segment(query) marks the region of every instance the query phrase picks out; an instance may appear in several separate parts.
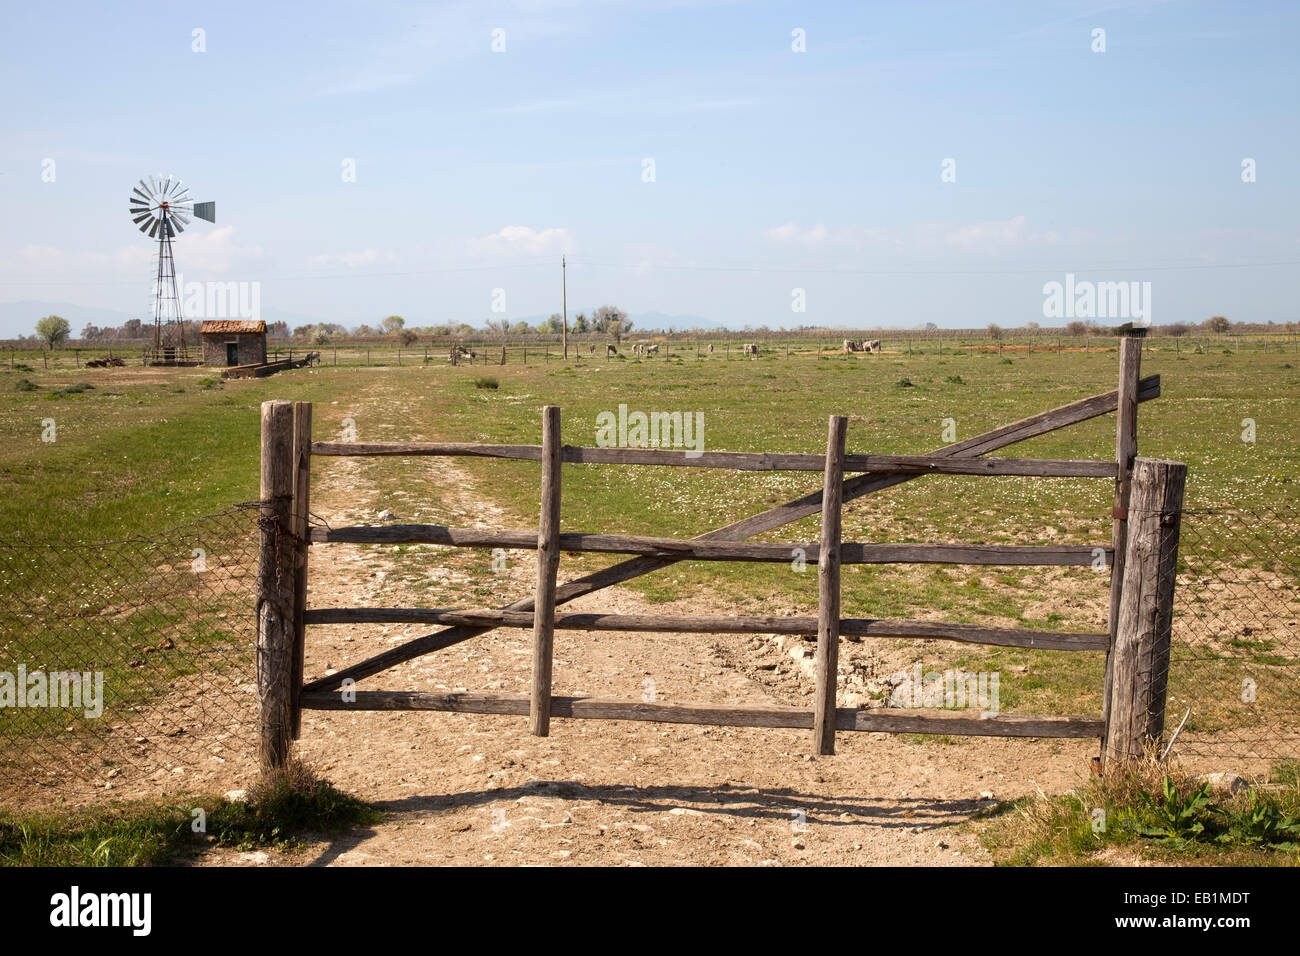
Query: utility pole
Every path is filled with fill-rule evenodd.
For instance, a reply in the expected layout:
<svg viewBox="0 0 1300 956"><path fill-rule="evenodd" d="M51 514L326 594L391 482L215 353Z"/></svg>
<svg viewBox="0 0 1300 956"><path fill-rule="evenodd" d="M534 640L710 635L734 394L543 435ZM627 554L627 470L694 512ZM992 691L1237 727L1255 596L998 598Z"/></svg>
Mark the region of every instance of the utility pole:
<svg viewBox="0 0 1300 956"><path fill-rule="evenodd" d="M564 359L567 362L567 286L566 257L562 254L562 340Z"/></svg>

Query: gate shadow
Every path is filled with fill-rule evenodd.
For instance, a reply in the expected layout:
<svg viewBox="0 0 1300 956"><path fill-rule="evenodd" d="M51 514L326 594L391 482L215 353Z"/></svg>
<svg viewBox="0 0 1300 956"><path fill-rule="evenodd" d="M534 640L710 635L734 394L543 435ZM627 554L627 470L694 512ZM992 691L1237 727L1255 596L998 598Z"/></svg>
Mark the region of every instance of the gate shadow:
<svg viewBox="0 0 1300 956"><path fill-rule="evenodd" d="M457 810L514 802L527 797L599 802L601 808L613 808L630 814L665 813L677 807L708 816L789 824L799 810L807 826L872 826L888 829L938 830L962 823L975 814L996 806L990 800L877 796L830 796L793 789L736 785L696 786L668 785L644 786L587 785L574 781L533 781L522 786L466 791L450 794L425 794L373 802L373 806L385 815L384 824L397 824ZM376 831L369 827L334 838L309 865L324 867L346 853L363 845Z"/></svg>

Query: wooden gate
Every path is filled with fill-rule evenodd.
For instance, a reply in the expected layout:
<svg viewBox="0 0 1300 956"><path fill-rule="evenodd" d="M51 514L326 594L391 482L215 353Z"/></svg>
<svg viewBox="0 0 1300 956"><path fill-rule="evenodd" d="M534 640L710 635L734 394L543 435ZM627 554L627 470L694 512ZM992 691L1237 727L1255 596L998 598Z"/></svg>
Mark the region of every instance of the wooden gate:
<svg viewBox="0 0 1300 956"><path fill-rule="evenodd" d="M1159 377L1139 378L1141 338L1122 338L1119 387L919 456L847 455L847 417L831 416L825 455L565 446L560 441L560 409L549 405L543 412L541 445L396 442L312 442L310 403L266 402L262 408L262 529L258 648L261 751L267 766L286 761L303 710L426 710L526 716L533 734L547 736L551 716L811 729L815 753L833 754L837 731L1003 736L1100 738L1109 757L1135 756L1162 733L1174 576L1185 465L1137 458L1137 405L1159 396ZM747 706L554 696L550 690L554 630L816 634L816 682L813 707ZM936 640L1107 654L1102 718L837 707L835 694L839 635ZM1112 540L1094 545L1058 546L851 543L841 541L842 504L927 474L1097 478L1111 480L1115 489ZM944 623L840 617L840 569L843 564L918 563L1043 566L1092 565L1102 559L1111 569L1109 631L1093 633L1042 631ZM470 456L539 461L541 468L540 530L482 530L429 525L310 527L309 471L316 456ZM695 467L755 471L821 471L822 490L691 539L560 531L562 463ZM536 594L498 609L372 608L305 607L309 547L344 542L538 550ZM789 563L800 550L818 569L818 617L708 617L556 613L560 604L685 560ZM355 690L355 683L414 657L436 652L502 626L533 630L531 695ZM438 624L444 628L303 685L304 627L364 623ZM996 449L1117 411L1117 453L1114 461L983 457ZM560 551L619 554L633 557L563 584L556 583ZM816 542L749 542L745 539L820 512L822 537Z"/></svg>

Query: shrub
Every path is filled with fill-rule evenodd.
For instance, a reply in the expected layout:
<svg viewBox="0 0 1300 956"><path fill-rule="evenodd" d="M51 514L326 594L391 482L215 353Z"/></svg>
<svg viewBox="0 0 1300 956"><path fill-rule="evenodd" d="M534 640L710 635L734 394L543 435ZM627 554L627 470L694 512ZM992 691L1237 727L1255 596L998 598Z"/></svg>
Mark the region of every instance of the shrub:
<svg viewBox="0 0 1300 956"><path fill-rule="evenodd" d="M94 386L88 383L73 383L52 392L48 393L47 398L55 399L69 397L89 390L93 390Z"/></svg>

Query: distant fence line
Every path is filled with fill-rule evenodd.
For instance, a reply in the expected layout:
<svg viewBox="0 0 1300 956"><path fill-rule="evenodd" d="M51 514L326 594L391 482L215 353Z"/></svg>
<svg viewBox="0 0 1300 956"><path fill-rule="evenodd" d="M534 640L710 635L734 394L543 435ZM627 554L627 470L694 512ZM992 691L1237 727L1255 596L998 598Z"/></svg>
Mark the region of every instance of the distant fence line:
<svg viewBox="0 0 1300 956"><path fill-rule="evenodd" d="M882 340L884 352L913 352L930 349L1001 348L1048 352L1082 348L1091 351L1118 348L1119 337L1107 329L1076 336L1064 330L1008 328L995 335L983 330L824 329L776 331L697 330L668 332L635 330L620 337L619 352L637 342L669 343L681 350L696 343L724 348L739 352L745 343L759 343L761 351L781 351L784 345L839 351L843 340L867 336ZM510 364L521 362L523 351L553 360L563 347L561 334L495 335L481 332L465 336L423 335L408 345L393 338L355 338L349 336L321 343L285 337L268 338L268 352L286 358L290 352L322 351L327 365L332 351L362 359L338 364L363 364L367 352L373 361L396 360L398 353L411 362L418 356L445 360L453 345L480 351L505 348L508 356L520 353ZM0 367L41 362L41 369L81 367L91 360L117 358L129 365L143 365L148 343L144 340L66 345L52 350L33 344L11 340L0 343ZM1213 333L1194 331L1178 336L1154 327L1146 338L1148 348L1182 351L1225 349L1236 353L1257 351L1300 354L1300 333L1286 330ZM604 347L614 341L610 333L569 333L569 354L603 357ZM485 356L479 353L474 361L483 365Z"/></svg>

